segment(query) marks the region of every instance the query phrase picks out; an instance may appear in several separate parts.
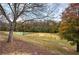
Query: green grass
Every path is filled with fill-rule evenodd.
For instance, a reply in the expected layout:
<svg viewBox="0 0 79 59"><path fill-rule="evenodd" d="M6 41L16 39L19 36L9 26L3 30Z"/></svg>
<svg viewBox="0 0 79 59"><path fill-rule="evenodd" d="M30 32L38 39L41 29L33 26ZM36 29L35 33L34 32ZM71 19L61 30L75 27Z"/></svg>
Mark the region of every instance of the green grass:
<svg viewBox="0 0 79 59"><path fill-rule="evenodd" d="M75 46L70 45L70 44L67 40L63 39L60 38L58 33L36 33L28 32L24 33L24 36L22 32L14 32L14 37L20 40L21 40L32 43L33 44L40 46L52 52L52 53L59 54L75 54ZM6 32L5 32L6 34L8 33Z"/></svg>

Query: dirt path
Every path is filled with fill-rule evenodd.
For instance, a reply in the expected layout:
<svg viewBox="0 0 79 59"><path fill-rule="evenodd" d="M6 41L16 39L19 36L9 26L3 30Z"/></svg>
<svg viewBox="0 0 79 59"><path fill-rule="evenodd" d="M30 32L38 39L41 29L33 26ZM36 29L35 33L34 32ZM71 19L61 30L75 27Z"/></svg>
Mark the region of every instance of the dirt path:
<svg viewBox="0 0 79 59"><path fill-rule="evenodd" d="M52 53L46 49L42 47L40 47L36 45L34 45L30 43L25 42L18 40L16 40L11 44L12 43L0 42L0 54L26 54L39 55L47 55L54 54Z"/></svg>

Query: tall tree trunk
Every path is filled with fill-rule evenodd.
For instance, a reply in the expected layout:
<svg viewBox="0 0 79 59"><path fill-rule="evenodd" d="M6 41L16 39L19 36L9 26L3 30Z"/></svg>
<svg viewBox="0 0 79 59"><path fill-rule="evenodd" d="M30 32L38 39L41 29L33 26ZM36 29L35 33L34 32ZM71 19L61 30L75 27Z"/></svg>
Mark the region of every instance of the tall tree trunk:
<svg viewBox="0 0 79 59"><path fill-rule="evenodd" d="M14 31L18 31L16 30L16 26L17 24L15 20L14 27Z"/></svg>
<svg viewBox="0 0 79 59"><path fill-rule="evenodd" d="M6 42L13 42L13 35L14 27L12 22L10 25L9 35L8 36L8 41Z"/></svg>
<svg viewBox="0 0 79 59"><path fill-rule="evenodd" d="M77 52L79 52L79 42L77 42Z"/></svg>

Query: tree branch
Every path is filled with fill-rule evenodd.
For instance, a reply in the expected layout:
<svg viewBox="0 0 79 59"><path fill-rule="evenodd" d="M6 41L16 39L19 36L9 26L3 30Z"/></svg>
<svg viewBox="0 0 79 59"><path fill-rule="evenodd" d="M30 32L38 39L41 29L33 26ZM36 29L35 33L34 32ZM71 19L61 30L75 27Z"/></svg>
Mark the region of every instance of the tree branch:
<svg viewBox="0 0 79 59"><path fill-rule="evenodd" d="M8 4L14 16L14 12L9 2Z"/></svg>
<svg viewBox="0 0 79 59"><path fill-rule="evenodd" d="M17 16L17 18L23 13L26 5L25 3L22 10Z"/></svg>
<svg viewBox="0 0 79 59"><path fill-rule="evenodd" d="M5 16L6 20L10 21L8 22L11 23L11 21L6 14L6 13L4 9L0 3L0 9L3 15Z"/></svg>

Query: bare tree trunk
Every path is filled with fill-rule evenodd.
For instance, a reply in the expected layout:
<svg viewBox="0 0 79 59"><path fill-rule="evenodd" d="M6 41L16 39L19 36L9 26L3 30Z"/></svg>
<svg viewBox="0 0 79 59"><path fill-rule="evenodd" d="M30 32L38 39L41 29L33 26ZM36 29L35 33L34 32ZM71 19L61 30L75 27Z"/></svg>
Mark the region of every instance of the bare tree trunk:
<svg viewBox="0 0 79 59"><path fill-rule="evenodd" d="M77 52L79 52L79 42L77 42Z"/></svg>
<svg viewBox="0 0 79 59"><path fill-rule="evenodd" d="M12 22L10 25L9 35L8 36L8 41L6 42L13 42L13 35L14 27Z"/></svg>
<svg viewBox="0 0 79 59"><path fill-rule="evenodd" d="M16 30L16 26L17 24L15 20L14 27L14 31L18 31Z"/></svg>

